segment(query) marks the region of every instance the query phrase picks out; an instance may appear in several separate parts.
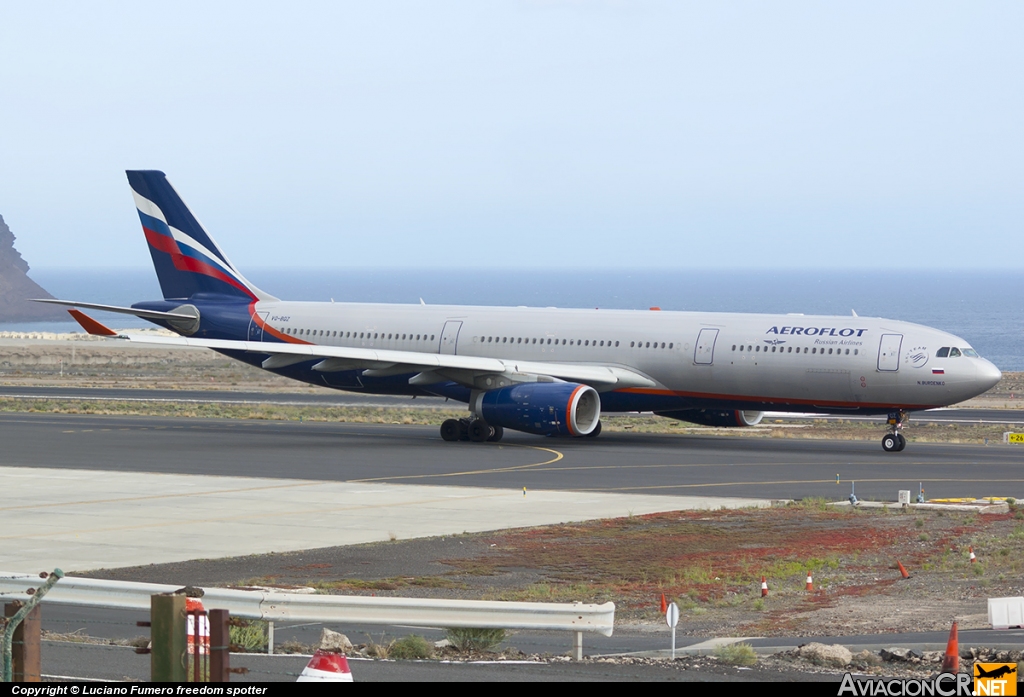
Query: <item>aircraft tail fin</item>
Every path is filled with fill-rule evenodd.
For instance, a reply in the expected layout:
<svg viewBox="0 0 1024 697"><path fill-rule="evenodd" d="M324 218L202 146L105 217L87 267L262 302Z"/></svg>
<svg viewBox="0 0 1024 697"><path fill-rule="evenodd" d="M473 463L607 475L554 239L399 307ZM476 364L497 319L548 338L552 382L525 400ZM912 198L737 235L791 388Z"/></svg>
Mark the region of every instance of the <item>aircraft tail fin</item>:
<svg viewBox="0 0 1024 697"><path fill-rule="evenodd" d="M128 170L127 175L161 288L165 299L187 299L198 293L219 295L252 300L277 300L272 296L265 293L246 280L231 263L189 209L162 172L153 170Z"/></svg>

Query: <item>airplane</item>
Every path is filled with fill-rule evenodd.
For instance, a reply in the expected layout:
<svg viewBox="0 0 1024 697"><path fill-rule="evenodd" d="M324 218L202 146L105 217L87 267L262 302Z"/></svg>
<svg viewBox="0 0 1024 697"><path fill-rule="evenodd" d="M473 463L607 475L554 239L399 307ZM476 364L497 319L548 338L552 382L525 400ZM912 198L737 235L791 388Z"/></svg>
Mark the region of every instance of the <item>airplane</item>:
<svg viewBox="0 0 1024 697"><path fill-rule="evenodd" d="M499 307L280 301L245 279L187 207L162 171L129 169L127 176L164 299L124 307L68 300L39 300L72 307L134 315L177 333L177 337L119 335L77 309L69 311L88 332L140 343L205 347L262 369L310 384L363 393L444 397L468 404L468 417L443 421L439 432L444 441L498 441L507 429L545 436L594 437L601 432L601 413L644 412L697 424L747 428L759 424L765 411L888 416L881 447L888 452L901 452L907 444L902 431L910 412L947 406L980 395L1000 381L1001 372L960 337L921 325L882 318L697 312Z"/></svg>

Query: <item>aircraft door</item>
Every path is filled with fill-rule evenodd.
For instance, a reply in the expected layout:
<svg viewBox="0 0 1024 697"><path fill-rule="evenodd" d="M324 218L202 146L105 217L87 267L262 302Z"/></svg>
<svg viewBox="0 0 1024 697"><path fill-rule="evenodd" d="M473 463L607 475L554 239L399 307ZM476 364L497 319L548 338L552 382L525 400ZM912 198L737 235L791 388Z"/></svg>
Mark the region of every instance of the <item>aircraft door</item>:
<svg viewBox="0 0 1024 697"><path fill-rule="evenodd" d="M891 372L898 371L900 352L903 336L899 334L883 334L881 338L878 356L877 369L881 371Z"/></svg>
<svg viewBox="0 0 1024 697"><path fill-rule="evenodd" d="M694 358L694 363L698 365L711 365L713 362L713 354L715 345L719 331L718 329L705 328L700 330L695 347Z"/></svg>
<svg viewBox="0 0 1024 697"><path fill-rule="evenodd" d="M439 350L439 354L454 355L457 353L457 346L458 336L462 326L462 321L447 321L444 326L441 335Z"/></svg>
<svg viewBox="0 0 1024 697"><path fill-rule="evenodd" d="M265 323L269 314L268 312L260 312L254 314L250 322L248 334L248 341L264 341L264 334L262 325ZM256 320L257 316L258 316L260 320L259 324Z"/></svg>

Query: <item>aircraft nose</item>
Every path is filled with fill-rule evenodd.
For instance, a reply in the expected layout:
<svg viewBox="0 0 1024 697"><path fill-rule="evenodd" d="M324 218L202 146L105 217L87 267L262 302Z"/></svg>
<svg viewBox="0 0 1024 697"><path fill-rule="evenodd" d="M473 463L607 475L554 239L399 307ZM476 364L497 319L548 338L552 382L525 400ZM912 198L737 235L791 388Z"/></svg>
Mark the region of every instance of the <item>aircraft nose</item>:
<svg viewBox="0 0 1024 697"><path fill-rule="evenodd" d="M1002 378L1002 373L997 367L987 360L981 359L976 366L976 382L979 389L983 392L988 390L995 386Z"/></svg>

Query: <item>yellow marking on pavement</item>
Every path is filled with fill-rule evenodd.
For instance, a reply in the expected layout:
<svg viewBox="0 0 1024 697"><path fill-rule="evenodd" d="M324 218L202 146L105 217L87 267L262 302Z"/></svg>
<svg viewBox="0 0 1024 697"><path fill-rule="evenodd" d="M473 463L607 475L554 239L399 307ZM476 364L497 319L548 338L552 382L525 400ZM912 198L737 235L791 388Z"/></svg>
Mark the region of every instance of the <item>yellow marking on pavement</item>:
<svg viewBox="0 0 1024 697"><path fill-rule="evenodd" d="M346 480L353 483L377 482L416 479L448 477L490 474L529 470L558 462L564 458L564 454L554 449L538 446L531 446L506 443L499 447L508 447L521 448L551 453L554 457L542 462L489 469L470 470L456 472L410 475L402 475Z"/></svg>

